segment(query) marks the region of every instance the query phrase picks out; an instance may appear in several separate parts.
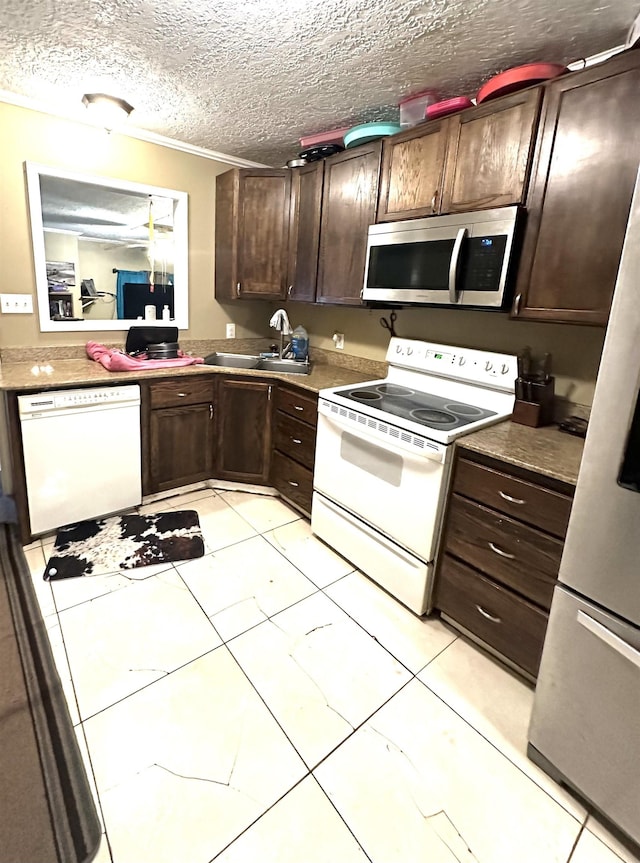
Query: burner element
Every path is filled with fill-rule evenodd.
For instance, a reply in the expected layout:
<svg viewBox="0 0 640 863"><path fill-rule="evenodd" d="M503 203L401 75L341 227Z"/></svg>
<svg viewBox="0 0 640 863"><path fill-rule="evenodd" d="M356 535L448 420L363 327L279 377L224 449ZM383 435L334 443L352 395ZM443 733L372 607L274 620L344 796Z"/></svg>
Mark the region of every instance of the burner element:
<svg viewBox="0 0 640 863"><path fill-rule="evenodd" d="M449 410L459 416L468 417L481 416L486 412L482 409L471 405L459 403L450 403L445 405L445 409Z"/></svg>
<svg viewBox="0 0 640 863"><path fill-rule="evenodd" d="M381 393L388 396L410 396L414 395L415 391L405 387L393 384L382 384L376 387L376 390Z"/></svg>
<svg viewBox="0 0 640 863"><path fill-rule="evenodd" d="M450 413L432 408L419 408L411 411L411 416L417 420L424 423L429 424L448 425L457 421L457 417Z"/></svg>
<svg viewBox="0 0 640 863"><path fill-rule="evenodd" d="M351 393L351 397L366 401L374 401L382 399L382 395L379 393L366 390L362 391L355 391Z"/></svg>

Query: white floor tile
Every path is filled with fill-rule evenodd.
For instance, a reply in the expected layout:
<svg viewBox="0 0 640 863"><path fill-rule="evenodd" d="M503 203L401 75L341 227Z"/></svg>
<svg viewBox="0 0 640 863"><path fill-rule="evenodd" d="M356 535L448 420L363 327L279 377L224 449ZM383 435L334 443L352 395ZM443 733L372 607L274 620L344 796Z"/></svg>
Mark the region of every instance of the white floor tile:
<svg viewBox="0 0 640 863"><path fill-rule="evenodd" d="M411 678L411 674L323 594L315 594L230 642L228 646L289 737L309 766L314 766Z"/></svg>
<svg viewBox="0 0 640 863"><path fill-rule="evenodd" d="M173 570L173 565L169 563L163 563L150 566L118 571L113 573L101 575L92 575L49 581L56 607L59 613L64 610L128 586L133 582L142 580L169 570Z"/></svg>
<svg viewBox="0 0 640 863"><path fill-rule="evenodd" d="M220 640L191 594L175 571L168 571L61 612L59 617L75 687L81 718L86 718L220 644Z"/></svg>
<svg viewBox="0 0 640 863"><path fill-rule="evenodd" d="M93 768L83 726L79 725L74 729L76 738L84 766L85 772L93 798L97 815L101 826L102 832L105 833L105 827L100 800L94 775Z"/></svg>
<svg viewBox="0 0 640 863"><path fill-rule="evenodd" d="M226 641L316 591L315 586L261 537L255 537L196 560L177 565L177 569L221 636Z"/></svg>
<svg viewBox="0 0 640 863"><path fill-rule="evenodd" d="M75 691L64 645L60 626L56 619L56 623L47 629L47 633L56 667L62 686L72 723L76 725L80 722L80 718L77 706Z"/></svg>
<svg viewBox="0 0 640 863"><path fill-rule="evenodd" d="M299 519L264 534L265 539L269 542L319 587L323 588L345 575L353 571L353 565L347 562L311 533L310 523L303 519Z"/></svg>
<svg viewBox="0 0 640 863"><path fill-rule="evenodd" d="M220 496L259 533L270 530L296 520L300 518L299 514L287 505L277 498L270 496L237 491L220 491Z"/></svg>
<svg viewBox="0 0 640 863"><path fill-rule="evenodd" d="M566 863L580 828L580 824L417 680L413 681L317 768L315 775L374 863L510 863Z"/></svg>
<svg viewBox="0 0 640 863"><path fill-rule="evenodd" d="M216 863L300 863L331 863L367 863L368 859L342 820L312 777L307 777L243 834L225 851L216 858Z"/></svg>
<svg viewBox="0 0 640 863"><path fill-rule="evenodd" d="M639 858L630 855L630 852L624 851L626 856L620 857L609 847L592 833L588 830L584 830L580 837L573 854L570 859L570 863L621 863L621 861L630 861L633 863Z"/></svg>
<svg viewBox="0 0 640 863"><path fill-rule="evenodd" d="M46 564L45 555L41 546L24 550L24 554L32 579L36 596L40 609L42 617L46 618L57 613L53 596L49 582L44 581L43 575Z"/></svg>
<svg viewBox="0 0 640 863"><path fill-rule="evenodd" d="M242 541L256 535L256 531L228 504L218 495L213 495L194 501L190 504L190 508L198 511L200 524L205 544L205 552L215 551Z"/></svg>
<svg viewBox="0 0 640 863"><path fill-rule="evenodd" d="M107 841L106 834L102 834L101 842L97 854L90 863L112 863L112 859Z"/></svg>
<svg viewBox="0 0 640 863"><path fill-rule="evenodd" d="M85 727L115 863L206 863L299 781L305 773L304 765L225 647L219 648L87 721Z"/></svg>
<svg viewBox="0 0 640 863"><path fill-rule="evenodd" d="M437 618L419 618L360 572L353 572L330 586L324 591L399 660L415 674L456 639L457 635Z"/></svg>
<svg viewBox="0 0 640 863"><path fill-rule="evenodd" d="M192 505L197 501L202 501L206 499L217 497L216 492L212 489L203 487L166 499L165 504L168 509L195 509Z"/></svg>
<svg viewBox="0 0 640 863"><path fill-rule="evenodd" d="M622 844L604 825L596 816L590 815L586 823L587 830L591 833L612 851L619 858L626 863L640 863L640 854L634 854L627 846Z"/></svg>
<svg viewBox="0 0 640 863"><path fill-rule="evenodd" d="M534 696L532 687L495 660L464 639L460 638L417 675L425 684L555 799L578 819L584 821L586 809L574 796L557 784L530 760L526 756L529 724Z"/></svg>

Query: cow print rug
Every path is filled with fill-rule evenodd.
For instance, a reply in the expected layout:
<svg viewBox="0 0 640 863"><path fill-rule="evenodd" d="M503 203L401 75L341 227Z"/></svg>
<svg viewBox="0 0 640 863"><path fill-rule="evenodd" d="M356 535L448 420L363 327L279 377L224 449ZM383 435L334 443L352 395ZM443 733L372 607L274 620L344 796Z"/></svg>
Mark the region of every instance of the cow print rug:
<svg viewBox="0 0 640 863"><path fill-rule="evenodd" d="M87 575L99 575L161 563L201 557L204 553L204 545L197 512L193 510L163 512L147 515L130 514L106 519L88 520L68 525L59 529L51 556L44 573L44 580L54 580Z"/></svg>

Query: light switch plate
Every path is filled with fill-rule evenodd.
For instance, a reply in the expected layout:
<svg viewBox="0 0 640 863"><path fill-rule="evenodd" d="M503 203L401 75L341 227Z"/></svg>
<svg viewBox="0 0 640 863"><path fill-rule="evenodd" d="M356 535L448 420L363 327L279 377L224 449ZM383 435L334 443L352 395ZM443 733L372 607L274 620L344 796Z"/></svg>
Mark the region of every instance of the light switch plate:
<svg viewBox="0 0 640 863"><path fill-rule="evenodd" d="M226 339L232 339L236 337L236 327L234 323L226 323Z"/></svg>
<svg viewBox="0 0 640 863"><path fill-rule="evenodd" d="M0 294L0 310L4 313L33 314L33 299L31 294Z"/></svg>

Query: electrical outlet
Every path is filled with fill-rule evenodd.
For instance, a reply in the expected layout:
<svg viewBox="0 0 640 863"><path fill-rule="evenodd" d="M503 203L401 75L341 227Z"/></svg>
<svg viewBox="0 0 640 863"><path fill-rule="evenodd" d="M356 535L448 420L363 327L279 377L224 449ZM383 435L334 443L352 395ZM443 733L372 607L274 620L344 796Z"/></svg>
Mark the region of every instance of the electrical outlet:
<svg viewBox="0 0 640 863"><path fill-rule="evenodd" d="M236 336L236 325L233 323L226 323L226 339L234 339Z"/></svg>
<svg viewBox="0 0 640 863"><path fill-rule="evenodd" d="M0 294L0 309L4 314L12 313L33 314L33 302L31 294Z"/></svg>
<svg viewBox="0 0 640 863"><path fill-rule="evenodd" d="M336 348L341 350L344 349L344 334L336 332L332 337Z"/></svg>

